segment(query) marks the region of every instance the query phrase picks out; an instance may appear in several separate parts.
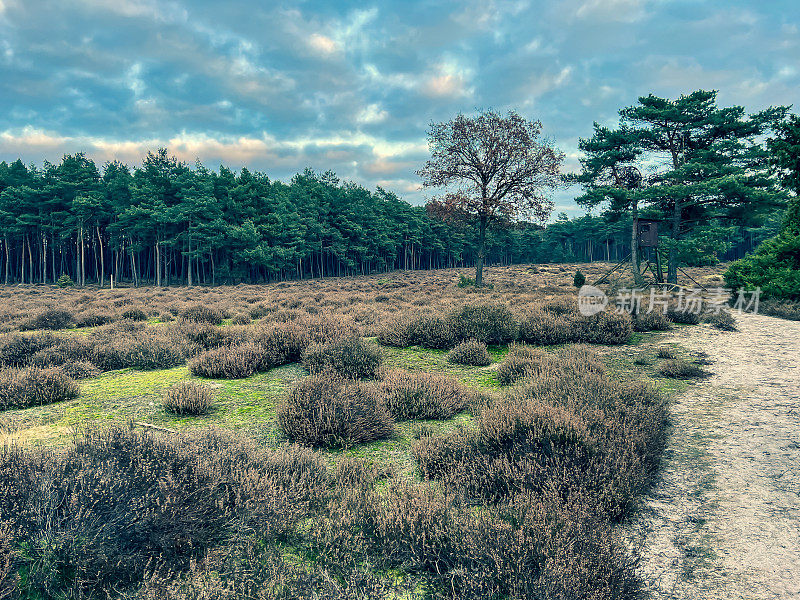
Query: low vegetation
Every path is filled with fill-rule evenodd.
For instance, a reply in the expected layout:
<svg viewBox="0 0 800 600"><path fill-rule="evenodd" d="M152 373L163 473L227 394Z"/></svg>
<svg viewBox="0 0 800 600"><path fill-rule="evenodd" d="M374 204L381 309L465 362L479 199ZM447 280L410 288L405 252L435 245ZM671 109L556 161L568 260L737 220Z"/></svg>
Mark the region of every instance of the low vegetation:
<svg viewBox="0 0 800 600"><path fill-rule="evenodd" d="M589 317L578 314L572 277L577 269L542 265L535 274L518 268L488 269L493 287L457 287L457 272L413 273L400 276L184 290L119 289L90 292L73 288L35 293L23 287L0 312L0 364L3 430L35 436L51 422L66 433L45 445L9 443L0 455L0 593L27 598L303 598L593 598L600 600L640 598L640 583L615 528L634 510L655 475L666 429L666 400L649 385L629 381L628 349L596 348L641 340L629 315L606 312ZM70 329L19 331L21 323L55 302L70 306ZM654 368L635 369L636 376L664 382L660 367L674 358L654 360ZM588 280L600 278L599 266L580 265ZM128 419L160 428L144 431L126 423ZM78 398L63 409L45 404ZM74 424L92 424L85 431L72 434ZM140 310L147 320L123 317Z"/></svg>
<svg viewBox="0 0 800 600"><path fill-rule="evenodd" d="M183 381L171 387L164 396L163 403L164 409L169 412L178 415L184 416L188 415L195 416L206 414L211 408L213 401L213 392L209 386L197 383L193 381Z"/></svg>

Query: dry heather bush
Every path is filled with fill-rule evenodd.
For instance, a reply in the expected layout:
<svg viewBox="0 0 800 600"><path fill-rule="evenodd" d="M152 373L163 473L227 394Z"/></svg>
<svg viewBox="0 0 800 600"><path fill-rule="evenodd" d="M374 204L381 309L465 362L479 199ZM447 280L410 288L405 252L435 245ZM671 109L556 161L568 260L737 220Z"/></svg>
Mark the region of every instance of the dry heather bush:
<svg viewBox="0 0 800 600"><path fill-rule="evenodd" d="M723 331L737 331L735 316L734 318L729 311L723 310L717 313L705 313L702 317L702 322L711 324L714 327Z"/></svg>
<svg viewBox="0 0 800 600"><path fill-rule="evenodd" d="M375 344L367 342L358 336L351 336L343 339L322 344L313 344L306 349L303 355L303 364L312 373L318 373L327 369L331 369L344 377L361 379L375 377L383 359L381 351Z"/></svg>
<svg viewBox="0 0 800 600"><path fill-rule="evenodd" d="M207 323L213 325L220 325L224 318L224 311L197 304L183 309L180 313L180 318L190 322L201 323Z"/></svg>
<svg viewBox="0 0 800 600"><path fill-rule="evenodd" d="M458 340L474 339L489 344L506 344L517 339L519 325L513 313L503 304L473 306L467 305L449 316L455 334Z"/></svg>
<svg viewBox="0 0 800 600"><path fill-rule="evenodd" d="M246 325L250 324L252 320L250 314L240 313L235 315L231 320L232 325Z"/></svg>
<svg viewBox="0 0 800 600"><path fill-rule="evenodd" d="M527 377L569 376L570 372L589 372L601 374L605 372L605 367L594 352L583 346L569 346L559 349L556 353L552 353L526 346L514 344L509 347L509 352L506 359L499 365L497 372L497 378L501 385L509 385Z"/></svg>
<svg viewBox="0 0 800 600"><path fill-rule="evenodd" d="M96 366L91 363L83 361L76 361L72 362L67 362L58 367L69 377L76 380L88 379L99 376L102 372Z"/></svg>
<svg viewBox="0 0 800 600"><path fill-rule="evenodd" d="M572 494L586 494L592 512L608 520L617 520L629 513L655 473L664 444L667 419L666 402L648 386L622 384L590 370L569 373L554 373L540 379L528 379L526 384L482 411L477 420L478 430L422 439L411 449L423 474L469 494L495 501L520 491L541 492L553 484Z"/></svg>
<svg viewBox="0 0 800 600"><path fill-rule="evenodd" d="M143 309L139 308L133 308L125 310L121 314L121 318L136 322L144 321L148 321L148 315Z"/></svg>
<svg viewBox="0 0 800 600"><path fill-rule="evenodd" d="M380 384L380 391L390 412L397 421L414 420L449 419L467 409L475 399L475 393L467 389L454 379L447 377L425 373L411 373L400 370L392 370L386 374Z"/></svg>
<svg viewBox="0 0 800 600"><path fill-rule="evenodd" d="M104 371L125 368L133 368L145 370L167 368L183 364L191 349L186 339L177 329L170 327L160 327L154 328L124 320L120 322L98 328L87 337L92 347L88 360Z"/></svg>
<svg viewBox="0 0 800 600"><path fill-rule="evenodd" d="M12 368L0 369L0 409L17 408L49 404L61 401L71 400L79 396L79 389L76 383L61 370L56 368L41 369L32 367L23 369Z"/></svg>
<svg viewBox="0 0 800 600"><path fill-rule="evenodd" d="M653 312L640 312L636 314L633 320L633 325L634 331L640 332L653 331L665 331L671 329L670 321L664 313L655 309Z"/></svg>
<svg viewBox="0 0 800 600"><path fill-rule="evenodd" d="M225 346L205 351L190 360L188 364L189 370L195 375L202 377L217 379L235 379L248 377L260 371L266 371L276 364L277 358L268 353L262 346L251 343L232 346Z"/></svg>
<svg viewBox="0 0 800 600"><path fill-rule="evenodd" d="M42 312L22 323L19 328L22 331L27 331L39 329L56 330L68 328L74 323L74 316L71 312L60 309L50 309Z"/></svg>
<svg viewBox="0 0 800 600"><path fill-rule="evenodd" d="M217 348L221 346L229 345L233 342L230 330L230 328L221 328L211 324L199 322L184 321L180 321L174 326L174 330L180 335L185 336L190 343L195 344L198 348L205 349Z"/></svg>
<svg viewBox="0 0 800 600"><path fill-rule="evenodd" d="M79 328L88 327L95 327L108 324L114 321L115 317L109 313L89 312L84 312L75 316L75 326Z"/></svg>
<svg viewBox="0 0 800 600"><path fill-rule="evenodd" d="M344 378L332 371L326 371L311 376L302 381L286 395L277 410L277 417L280 428L289 439L309 446L338 447L348 447L364 442L391 437L394 427L392 416L374 385Z"/></svg>
<svg viewBox="0 0 800 600"><path fill-rule="evenodd" d="M474 340L466 340L457 345L448 353L447 358L450 363L474 366L486 366L492 363L492 359L485 343Z"/></svg>
<svg viewBox="0 0 800 600"><path fill-rule="evenodd" d="M262 540L285 539L328 492L329 476L323 459L295 446L269 450L213 431L194 436L182 435L159 437L122 428L90 431L65 452L11 447L0 448L0 513L9 519L9 537L18 545L24 543L28 549L17 557L20 572L25 572L23 597L108 597L138 586L146 572L180 573L188 571L192 563L245 528Z"/></svg>
<svg viewBox="0 0 800 600"><path fill-rule="evenodd" d="M669 321L673 323L694 325L700 323L700 315L695 311L686 310L684 309L678 310L678 308L673 306L668 309L666 313L666 316Z"/></svg>
<svg viewBox="0 0 800 600"><path fill-rule="evenodd" d="M391 320L380 328L377 333L378 342L386 346L403 348L412 345L411 334L413 319L408 315L403 314Z"/></svg>
<svg viewBox="0 0 800 600"><path fill-rule="evenodd" d="M686 379L706 376L708 373L698 365L686 361L682 359L673 359L666 360L658 365L657 371L661 376L672 378Z"/></svg>
<svg viewBox="0 0 800 600"><path fill-rule="evenodd" d="M677 354L674 348L667 346L663 346L658 348L657 353L657 358L668 359L677 359Z"/></svg>
<svg viewBox="0 0 800 600"><path fill-rule="evenodd" d="M437 315L423 315L412 320L409 332L409 339L410 345L418 345L424 348L435 349L448 349L453 347L458 341L457 335L451 320L445 317Z"/></svg>
<svg viewBox="0 0 800 600"><path fill-rule="evenodd" d="M556 315L549 311L535 310L527 314L520 322L519 335L519 340L534 345L551 345L562 344L572 340L574 336L571 330L571 322Z"/></svg>
<svg viewBox="0 0 800 600"><path fill-rule="evenodd" d="M790 320L800 321L800 301L784 300L773 300L767 299L760 302L758 311L762 314Z"/></svg>
<svg viewBox="0 0 800 600"><path fill-rule="evenodd" d="M210 387L191 381L182 381L172 386L165 394L163 400L164 409L168 412L178 415L187 415L196 416L205 414L210 410L213 400L213 393Z"/></svg>
<svg viewBox="0 0 800 600"><path fill-rule="evenodd" d="M571 312L567 312L565 303L544 306L558 306L558 310L537 309L530 312L520 321L519 341L535 345L553 345L571 342L616 345L626 343L633 332L632 322L629 315L604 312L589 316L579 315L571 302Z"/></svg>

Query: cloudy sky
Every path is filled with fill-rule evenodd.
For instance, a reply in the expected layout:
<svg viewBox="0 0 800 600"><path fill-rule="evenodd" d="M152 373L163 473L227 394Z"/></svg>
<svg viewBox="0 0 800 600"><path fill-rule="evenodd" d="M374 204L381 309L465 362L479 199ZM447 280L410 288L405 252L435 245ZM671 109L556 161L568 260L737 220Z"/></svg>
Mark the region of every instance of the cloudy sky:
<svg viewBox="0 0 800 600"><path fill-rule="evenodd" d="M414 171L426 160L426 124L480 108L513 109L543 122L546 132L567 153L567 169L575 168L577 139L591 133L592 122L614 123L618 109L651 92L670 97L699 88L718 89L722 104L743 104L750 112L772 104L800 104L800 13L796 0L480 0L460 2L385 0L376 3L314 0L305 2L100 0L43 1L0 0L0 160L56 161L66 152L84 151L100 163L115 158L136 165L147 150L165 146L187 162L199 159L208 166L252 167L284 181L306 166L335 173L371 188L380 185L417 204L425 200ZM579 215L569 190L558 195L556 209Z"/></svg>

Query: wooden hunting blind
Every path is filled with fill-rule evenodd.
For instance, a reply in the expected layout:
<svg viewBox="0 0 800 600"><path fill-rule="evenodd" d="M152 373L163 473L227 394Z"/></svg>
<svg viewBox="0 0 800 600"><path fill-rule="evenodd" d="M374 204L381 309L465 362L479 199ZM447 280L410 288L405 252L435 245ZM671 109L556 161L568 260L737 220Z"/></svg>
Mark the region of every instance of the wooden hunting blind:
<svg viewBox="0 0 800 600"><path fill-rule="evenodd" d="M639 246L643 248L649 247L654 248L658 247L658 220L648 219L639 219L637 223L637 237Z"/></svg>

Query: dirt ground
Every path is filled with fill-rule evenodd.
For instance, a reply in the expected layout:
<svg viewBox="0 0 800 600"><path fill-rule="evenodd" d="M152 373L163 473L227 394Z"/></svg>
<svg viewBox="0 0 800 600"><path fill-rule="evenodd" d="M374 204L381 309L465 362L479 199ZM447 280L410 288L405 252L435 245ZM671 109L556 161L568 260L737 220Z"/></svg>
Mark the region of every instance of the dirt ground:
<svg viewBox="0 0 800 600"><path fill-rule="evenodd" d="M705 353L712 376L697 383L676 399L673 409L674 427L665 460L663 477L637 524L634 538L642 541L640 569L655 598L680 599L750 600L800 598L800 323L759 315L737 315L739 332L722 332L707 326L681 328L663 341L674 342L701 356Z"/></svg>

